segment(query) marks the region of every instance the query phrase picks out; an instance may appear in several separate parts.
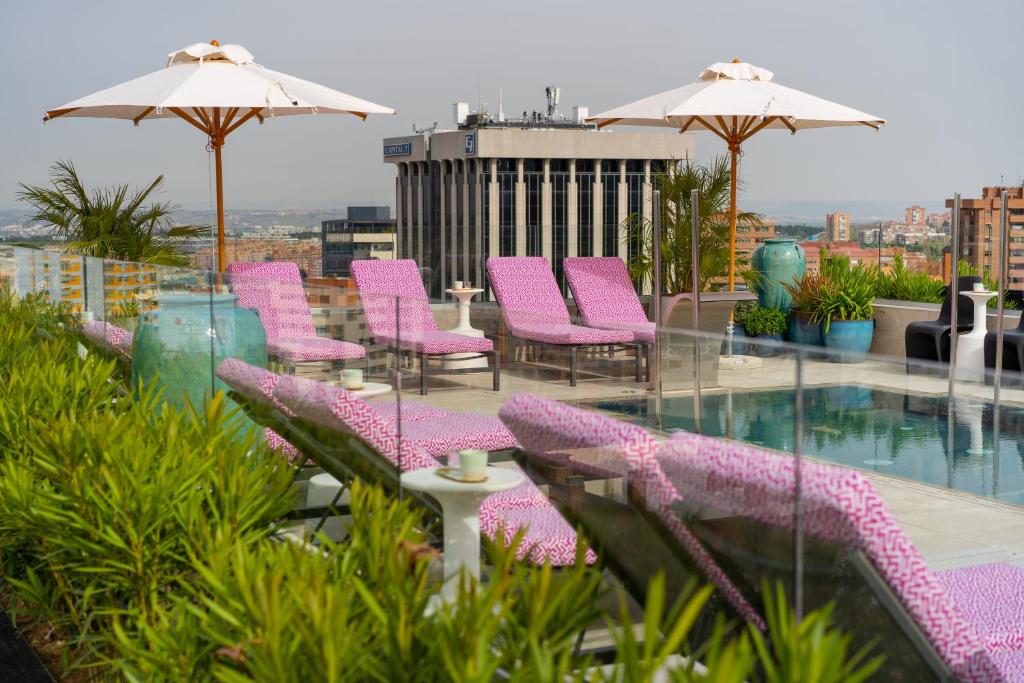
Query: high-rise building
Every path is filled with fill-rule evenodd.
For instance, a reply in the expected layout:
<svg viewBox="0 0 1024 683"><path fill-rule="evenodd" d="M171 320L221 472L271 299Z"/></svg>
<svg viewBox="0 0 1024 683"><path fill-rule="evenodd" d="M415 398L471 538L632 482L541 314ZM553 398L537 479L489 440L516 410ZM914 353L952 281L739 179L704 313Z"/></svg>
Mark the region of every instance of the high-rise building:
<svg viewBox="0 0 1024 683"><path fill-rule="evenodd" d="M395 259L396 232L395 228L396 222L390 215L390 208L386 206L349 206L347 210L347 217L343 219L321 221L321 232L323 268L323 277L349 277L351 262L357 259Z"/></svg>
<svg viewBox="0 0 1024 683"><path fill-rule="evenodd" d="M852 236L850 218L849 213L837 212L826 215L826 226L825 235L828 242L843 242L851 240Z"/></svg>
<svg viewBox="0 0 1024 683"><path fill-rule="evenodd" d="M430 296L438 296L455 279L486 285L485 261L488 256L543 256L551 263L557 279L563 287L562 258L571 255L616 255L625 259L638 247L623 240L622 224L631 213L649 217L653 178L674 162L693 156L694 146L691 134L600 131L582 121L586 110L578 107L572 119L561 117L550 101L547 113L524 113L523 119L491 118L485 113L467 114L468 107L455 106L458 129L383 140L383 161L397 166L396 195L399 254L421 264Z"/></svg>
<svg viewBox="0 0 1024 683"><path fill-rule="evenodd" d="M741 226L737 226L736 245L736 252L738 260L749 262L752 255L757 246L766 240L775 238L776 234L776 224L773 220L765 219L761 225L748 227Z"/></svg>
<svg viewBox="0 0 1024 683"><path fill-rule="evenodd" d="M928 215L926 209L923 207L915 205L905 209L905 224L908 226L917 226L922 227L926 226L927 217Z"/></svg>
<svg viewBox="0 0 1024 683"><path fill-rule="evenodd" d="M980 198L961 200L960 221L960 257L973 265L981 271L988 269L993 278L997 277L1000 268L1001 240L1000 231L1001 193L1004 189L1008 193L1009 234L1007 279L1010 289L1024 289L1024 186L1012 187L984 187ZM946 207L953 207L953 199L946 199Z"/></svg>

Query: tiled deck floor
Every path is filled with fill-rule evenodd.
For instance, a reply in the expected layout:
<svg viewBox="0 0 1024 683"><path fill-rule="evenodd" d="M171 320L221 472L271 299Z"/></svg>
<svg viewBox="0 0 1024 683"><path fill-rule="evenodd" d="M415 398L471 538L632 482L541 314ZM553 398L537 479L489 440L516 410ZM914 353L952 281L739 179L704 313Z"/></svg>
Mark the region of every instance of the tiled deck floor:
<svg viewBox="0 0 1024 683"><path fill-rule="evenodd" d="M1024 565L1024 508L891 476L867 472L905 530L933 567L939 569L1001 561ZM432 376L429 396L418 396L418 377L405 375L402 397L460 411L495 414L507 398L519 392L530 392L556 400L576 401L647 394L647 385L633 382L631 361L623 361L619 369L606 363L601 376L582 374L577 388L569 387L567 374L554 367L518 363L502 375L502 391L491 392L489 373ZM902 363L871 361L848 365L808 360L803 367L803 380L808 385L857 383L907 392L945 394L948 384L946 378L906 374ZM717 388L751 389L769 387L793 387L796 374L794 358L769 358L757 369L719 370ZM957 382L956 396L992 400L992 388L980 384ZM1002 400L1024 404L1024 389L1003 389Z"/></svg>

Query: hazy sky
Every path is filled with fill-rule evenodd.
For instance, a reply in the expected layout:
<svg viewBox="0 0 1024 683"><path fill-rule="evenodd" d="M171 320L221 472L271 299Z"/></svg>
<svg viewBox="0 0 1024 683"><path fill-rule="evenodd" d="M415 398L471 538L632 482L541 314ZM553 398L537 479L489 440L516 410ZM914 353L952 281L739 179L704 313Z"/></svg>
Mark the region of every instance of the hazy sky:
<svg viewBox="0 0 1024 683"><path fill-rule="evenodd" d="M412 124L450 126L452 101L476 101L478 78L482 100L494 111L502 88L506 113L543 108L543 86L560 85L564 114L575 104L587 104L593 113L692 81L706 64L738 57L775 71L777 81L889 119L879 134L865 128L806 131L795 136L766 130L747 143L741 168L747 198L783 200L939 200L953 192L974 193L985 183L1016 182L1024 172L1021 116L1024 109L1020 28L1024 23L1022 0L841 0L694 2L569 2L530 0L495 2L340 2L223 1L202 3L62 1L5 1L0 16L5 38L0 43L4 80L0 94L0 208L14 208L18 181L42 183L53 160L72 159L89 184L142 183L161 173L168 179L164 198L194 209L210 206L209 163L201 134L179 120L151 121L135 129L126 121L67 119L41 124L44 110L164 66L167 52L201 40L243 44L263 65L397 108L396 117L290 117L238 129L224 147L226 204L230 208L340 207L357 200L393 204L393 167L381 163L381 138L410 133ZM700 158L725 152L724 145L708 132L695 134Z"/></svg>

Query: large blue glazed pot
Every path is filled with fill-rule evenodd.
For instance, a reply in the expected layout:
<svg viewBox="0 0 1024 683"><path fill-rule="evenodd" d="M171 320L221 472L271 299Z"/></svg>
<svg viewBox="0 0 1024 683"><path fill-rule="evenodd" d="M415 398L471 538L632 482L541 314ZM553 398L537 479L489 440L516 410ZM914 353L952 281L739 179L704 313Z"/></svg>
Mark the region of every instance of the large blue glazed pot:
<svg viewBox="0 0 1024 683"><path fill-rule="evenodd" d="M806 267L806 260L804 251L794 239L786 238L765 239L755 250L751 258L752 267L761 277L757 292L760 305L785 311L791 307L791 297L781 283L793 283L804 275Z"/></svg>
<svg viewBox="0 0 1024 683"><path fill-rule="evenodd" d="M788 331L788 340L793 343L808 346L824 346L822 326L820 323L811 322L808 317L795 311L790 317Z"/></svg>
<svg viewBox="0 0 1024 683"><path fill-rule="evenodd" d="M134 337L132 371L133 386L141 381L147 385L155 384L163 390L163 399L182 408L187 400L194 406L200 406L215 391L228 388L213 373L224 358L234 357L256 366L265 367L267 362L266 338L262 324L254 311L236 305L237 295L214 293L165 295L160 297L158 308L143 315Z"/></svg>
<svg viewBox="0 0 1024 683"><path fill-rule="evenodd" d="M862 321L832 321L827 332L823 334L825 348L840 352L830 356L833 361L845 363L852 363L864 361L872 342L874 324L874 320L864 320Z"/></svg>

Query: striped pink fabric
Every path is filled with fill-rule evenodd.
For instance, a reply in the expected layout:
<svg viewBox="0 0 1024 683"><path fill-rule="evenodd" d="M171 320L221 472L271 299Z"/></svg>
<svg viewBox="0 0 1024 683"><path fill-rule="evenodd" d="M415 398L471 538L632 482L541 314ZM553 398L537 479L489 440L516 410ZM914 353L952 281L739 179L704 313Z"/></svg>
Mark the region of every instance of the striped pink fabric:
<svg viewBox="0 0 1024 683"><path fill-rule="evenodd" d="M542 257L490 257L487 261L487 269L491 286L498 301L506 324L511 334L522 339L552 344L603 344L628 343L634 340L633 334L627 331L601 330L571 324L566 305L547 260Z"/></svg>
<svg viewBox="0 0 1024 683"><path fill-rule="evenodd" d="M105 321L92 320L84 324L81 330L84 336L97 346L109 352L114 353L127 360L131 359L132 354L133 334L129 331Z"/></svg>
<svg viewBox="0 0 1024 683"><path fill-rule="evenodd" d="M859 472L834 466L804 461L801 470L804 533L811 537L858 547L864 552L960 681L1005 681L971 624L964 618L920 554L901 529L869 480ZM678 434L656 454L659 464L687 505L708 506L715 510L746 517L781 528L792 528L795 458L773 453L736 443L693 434Z"/></svg>
<svg viewBox="0 0 1024 683"><path fill-rule="evenodd" d="M494 539L499 529L504 529L506 537L523 527L527 527L526 541L518 550L518 558L549 562L558 566L575 562L576 533L557 513L537 487L524 474L524 483L517 488L489 496L480 508L481 531ZM299 416L330 429L356 435L397 467L399 462L399 439L393 423L388 422L368 405L343 389L296 376L283 376L274 390L274 397ZM407 471L440 465L416 440L401 438L401 471ZM408 426L425 424L427 420L413 422ZM586 558L592 562L596 559L590 551Z"/></svg>
<svg viewBox="0 0 1024 683"><path fill-rule="evenodd" d="M1024 568L1003 563L995 563L936 572L937 578L959 610L962 616L970 622L981 636L990 652L1024 651Z"/></svg>
<svg viewBox="0 0 1024 683"><path fill-rule="evenodd" d="M410 259L392 260L357 260L352 262L352 275L357 287L369 330L376 342L433 355L463 352L490 352L494 345L489 339L438 330L416 262ZM396 300L401 308L396 311Z"/></svg>
<svg viewBox="0 0 1024 683"><path fill-rule="evenodd" d="M529 394L520 394L511 398L500 410L499 415L517 437L524 451L537 457L548 459L557 465L568 464L598 471L603 470L628 475L629 487L643 493L644 504L663 521L703 573L718 589L743 618L764 630L765 623L699 541L677 518L669 506L678 499L678 494L663 474L655 458L660 445L644 428L609 417ZM572 460L574 450L580 454Z"/></svg>
<svg viewBox="0 0 1024 683"><path fill-rule="evenodd" d="M654 323L649 321L631 281L624 261L618 257L568 257L563 260L565 275L580 315L587 325L596 328L632 331L637 342L654 343Z"/></svg>
<svg viewBox="0 0 1024 683"><path fill-rule="evenodd" d="M257 310L266 333L268 351L271 355L290 361L347 360L365 357L365 351L361 346L347 342L318 337L297 265L293 262L275 261L271 262L233 263L228 266L233 291L239 298L239 305Z"/></svg>

